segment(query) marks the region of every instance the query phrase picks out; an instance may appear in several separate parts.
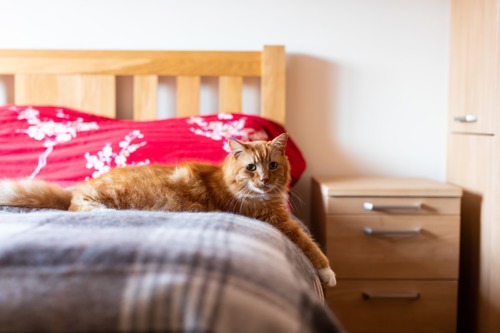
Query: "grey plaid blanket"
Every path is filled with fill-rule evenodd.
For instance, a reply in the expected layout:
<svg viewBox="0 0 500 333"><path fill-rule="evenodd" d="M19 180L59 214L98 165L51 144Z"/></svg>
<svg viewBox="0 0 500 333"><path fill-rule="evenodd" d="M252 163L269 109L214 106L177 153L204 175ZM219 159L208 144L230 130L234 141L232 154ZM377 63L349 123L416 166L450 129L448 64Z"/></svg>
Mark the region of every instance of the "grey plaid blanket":
<svg viewBox="0 0 500 333"><path fill-rule="evenodd" d="M324 307L319 282L310 263L294 244L274 228L262 222L227 213L175 213L128 211L104 211L85 213L50 211L26 211L4 207L0 212L0 332L248 332L342 332L331 313Z"/></svg>

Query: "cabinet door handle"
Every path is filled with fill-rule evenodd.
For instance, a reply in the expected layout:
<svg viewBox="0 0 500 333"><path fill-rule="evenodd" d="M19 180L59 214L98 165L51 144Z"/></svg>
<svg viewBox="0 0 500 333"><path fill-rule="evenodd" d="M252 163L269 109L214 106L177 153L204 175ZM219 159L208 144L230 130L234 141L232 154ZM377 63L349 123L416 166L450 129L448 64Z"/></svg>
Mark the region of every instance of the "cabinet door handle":
<svg viewBox="0 0 500 333"><path fill-rule="evenodd" d="M456 116L455 115L454 120L458 122L471 123L477 122L478 118L476 115L472 115L468 114L466 115L460 116Z"/></svg>
<svg viewBox="0 0 500 333"><path fill-rule="evenodd" d="M364 202L362 207L366 210L372 211L379 210L409 210L413 211L422 209L422 205L423 204L419 203L412 205L377 205L370 202Z"/></svg>
<svg viewBox="0 0 500 333"><path fill-rule="evenodd" d="M363 230L365 235L371 236L372 235L401 235L416 236L420 234L421 234L422 228L418 227L418 228L411 229L391 230L379 230L373 229L369 227L364 227Z"/></svg>
<svg viewBox="0 0 500 333"><path fill-rule="evenodd" d="M401 294L397 293L393 294L377 293L363 292L361 297L365 300L378 299L384 299L405 300L417 300L421 297L419 292L413 292Z"/></svg>

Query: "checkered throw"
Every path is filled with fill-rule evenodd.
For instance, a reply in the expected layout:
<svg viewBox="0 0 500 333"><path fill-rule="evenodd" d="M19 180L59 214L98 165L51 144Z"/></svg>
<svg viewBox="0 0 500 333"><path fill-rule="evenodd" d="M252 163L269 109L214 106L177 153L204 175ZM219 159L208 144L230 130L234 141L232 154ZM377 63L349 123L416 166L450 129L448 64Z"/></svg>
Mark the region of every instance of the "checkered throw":
<svg viewBox="0 0 500 333"><path fill-rule="evenodd" d="M301 251L281 233L268 224L241 216L224 213L177 213L105 210L96 212L29 211L4 207L0 212L0 332L255 332L343 332L334 317L323 304L321 286L313 268Z"/></svg>

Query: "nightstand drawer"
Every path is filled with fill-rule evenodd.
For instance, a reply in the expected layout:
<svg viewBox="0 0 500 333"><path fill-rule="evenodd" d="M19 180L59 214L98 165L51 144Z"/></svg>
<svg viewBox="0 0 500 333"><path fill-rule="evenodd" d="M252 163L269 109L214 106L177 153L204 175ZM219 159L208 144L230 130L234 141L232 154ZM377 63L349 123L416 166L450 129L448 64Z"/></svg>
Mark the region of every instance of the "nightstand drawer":
<svg viewBox="0 0 500 333"><path fill-rule="evenodd" d="M411 215L458 215L460 212L460 198L438 198L416 197L329 197L327 205L327 214L342 215L372 215L389 214L394 215L398 214Z"/></svg>
<svg viewBox="0 0 500 333"><path fill-rule="evenodd" d="M326 237L326 244L327 256L331 259L334 271L340 279L350 278L407 279L456 279L458 275L459 233L459 216L383 216L327 216Z"/></svg>
<svg viewBox="0 0 500 333"><path fill-rule="evenodd" d="M384 333L440 332L447 333L456 332L457 281L386 281L370 280L366 281L358 280L349 281L341 280L335 288L328 289L326 298L329 306L348 331L352 333L368 332L373 333L379 332Z"/></svg>

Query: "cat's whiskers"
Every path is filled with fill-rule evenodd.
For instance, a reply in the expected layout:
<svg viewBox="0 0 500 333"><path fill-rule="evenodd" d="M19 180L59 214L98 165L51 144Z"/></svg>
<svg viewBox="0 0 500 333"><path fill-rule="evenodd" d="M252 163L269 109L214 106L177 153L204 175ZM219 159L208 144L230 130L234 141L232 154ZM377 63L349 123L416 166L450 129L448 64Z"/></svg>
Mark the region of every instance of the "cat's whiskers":
<svg viewBox="0 0 500 333"><path fill-rule="evenodd" d="M243 208L248 202L246 201L250 201L260 197L260 195L256 195L245 187L243 187L237 192L233 195L228 205L230 210L233 212L238 212L242 215ZM237 207L238 203L240 206L238 211Z"/></svg>
<svg viewBox="0 0 500 333"><path fill-rule="evenodd" d="M248 197L248 196L249 195L242 192L246 189L244 188L234 194L229 203L229 207L230 211L234 212L238 212L242 214L243 205ZM236 208L239 202L240 206L238 211Z"/></svg>
<svg viewBox="0 0 500 333"><path fill-rule="evenodd" d="M236 195L233 195L231 198L231 199L228 204L229 211L234 212L239 201Z"/></svg>
<svg viewBox="0 0 500 333"><path fill-rule="evenodd" d="M234 196L241 201L244 201L248 199L253 199L262 198L264 194L257 193L257 194L253 191L246 188L243 189Z"/></svg>
<svg viewBox="0 0 500 333"><path fill-rule="evenodd" d="M267 193L263 190L259 188L252 183L252 180L248 180L247 182L247 186L251 191L256 192L260 194L264 194Z"/></svg>
<svg viewBox="0 0 500 333"><path fill-rule="evenodd" d="M293 211L298 211L297 203L298 205L299 203L302 208L305 204L301 197L291 188L290 189L290 193L293 198L288 198L286 199L290 206L292 212Z"/></svg>
<svg viewBox="0 0 500 333"><path fill-rule="evenodd" d="M300 203L300 204L302 208L305 204L304 200L303 200L297 192L298 191L296 191L292 188L290 188L290 192L293 197L293 198L297 199L298 203Z"/></svg>
<svg viewBox="0 0 500 333"><path fill-rule="evenodd" d="M266 201L272 199L277 199L275 198L281 199L285 204L287 201L287 195L280 192L280 191L276 186L272 186L271 190L264 192L263 190L262 193L257 193L251 189L245 188L243 189L235 195L239 200L248 200L246 199L253 200L258 199Z"/></svg>
<svg viewBox="0 0 500 333"><path fill-rule="evenodd" d="M241 215L242 211L244 200L240 200L240 207L239 212Z"/></svg>

